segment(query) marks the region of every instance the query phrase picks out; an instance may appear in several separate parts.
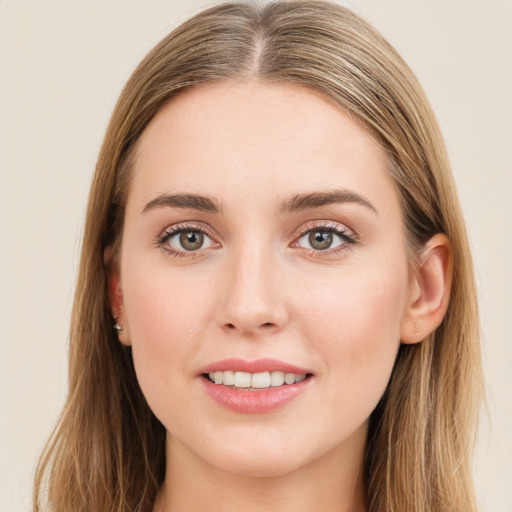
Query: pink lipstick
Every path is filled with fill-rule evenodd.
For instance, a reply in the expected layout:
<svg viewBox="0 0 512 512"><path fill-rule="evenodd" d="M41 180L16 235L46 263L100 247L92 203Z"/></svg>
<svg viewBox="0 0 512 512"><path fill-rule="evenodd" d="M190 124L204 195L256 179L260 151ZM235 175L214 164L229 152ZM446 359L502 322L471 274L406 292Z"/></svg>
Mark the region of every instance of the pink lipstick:
<svg viewBox="0 0 512 512"><path fill-rule="evenodd" d="M260 359L253 361L248 361L233 358L215 362L204 367L200 374L201 379L206 391L211 398L221 405L231 410L243 413L264 413L272 411L294 399L312 383L312 372L294 365L273 359Z"/></svg>

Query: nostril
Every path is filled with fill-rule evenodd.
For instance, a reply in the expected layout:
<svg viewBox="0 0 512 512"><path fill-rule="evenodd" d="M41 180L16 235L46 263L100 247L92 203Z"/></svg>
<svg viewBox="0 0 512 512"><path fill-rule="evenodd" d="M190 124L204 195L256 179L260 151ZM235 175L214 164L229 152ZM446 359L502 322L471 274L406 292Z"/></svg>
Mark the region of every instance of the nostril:
<svg viewBox="0 0 512 512"><path fill-rule="evenodd" d="M275 324L271 322L267 322L262 324L258 327L268 329L275 327ZM236 330L237 328L235 324L231 323L226 323L225 326L228 330Z"/></svg>

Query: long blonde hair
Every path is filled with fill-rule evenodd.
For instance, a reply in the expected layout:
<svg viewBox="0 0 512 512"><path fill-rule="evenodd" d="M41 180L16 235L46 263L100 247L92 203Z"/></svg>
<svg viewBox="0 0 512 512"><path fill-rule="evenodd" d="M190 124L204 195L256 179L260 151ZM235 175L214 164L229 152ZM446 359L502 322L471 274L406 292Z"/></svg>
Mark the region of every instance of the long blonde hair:
<svg viewBox="0 0 512 512"><path fill-rule="evenodd" d="M222 4L205 11L180 26L153 49L133 73L117 102L101 149L90 193L70 335L69 393L61 418L39 462L34 493L34 510L110 512L150 511L165 475L165 430L148 407L136 380L130 349L120 345L113 331L107 292L107 270L102 257L107 246L113 247L114 261L121 242L126 196L130 178L133 149L143 130L165 101L187 89L208 82L256 78L263 82L291 82L319 91L363 123L376 136L389 155L389 171L400 193L411 263L430 236L441 231L448 236L453 250L454 272L449 309L440 327L418 345L401 345L388 388L370 419L364 469L368 512L468 512L476 510L471 461L478 407L482 393L478 314L472 265L466 233L445 148L434 116L418 82L403 60L372 26L347 9L326 1L277 1L261 8L245 3Z"/></svg>

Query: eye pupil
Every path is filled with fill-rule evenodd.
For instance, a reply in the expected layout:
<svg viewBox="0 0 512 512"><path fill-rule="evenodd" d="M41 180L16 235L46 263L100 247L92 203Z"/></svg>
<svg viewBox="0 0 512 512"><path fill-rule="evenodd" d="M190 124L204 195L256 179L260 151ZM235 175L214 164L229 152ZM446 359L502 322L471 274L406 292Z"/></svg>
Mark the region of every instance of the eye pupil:
<svg viewBox="0 0 512 512"><path fill-rule="evenodd" d="M332 233L328 231L312 231L309 236L309 242L312 247L317 250L323 250L327 249L332 245L333 239Z"/></svg>
<svg viewBox="0 0 512 512"><path fill-rule="evenodd" d="M185 231L180 234L180 243L182 247L186 250L191 251L199 249L202 247L204 240L204 235L199 231Z"/></svg>

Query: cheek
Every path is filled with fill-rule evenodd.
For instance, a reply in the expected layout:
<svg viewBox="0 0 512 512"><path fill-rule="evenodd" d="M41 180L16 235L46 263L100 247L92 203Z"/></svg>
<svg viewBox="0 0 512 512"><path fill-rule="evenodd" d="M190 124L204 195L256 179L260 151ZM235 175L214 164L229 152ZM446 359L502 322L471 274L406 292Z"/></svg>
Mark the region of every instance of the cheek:
<svg viewBox="0 0 512 512"><path fill-rule="evenodd" d="M349 400L356 405L373 410L386 388L394 363L400 343L401 324L405 308L407 293L407 274L403 265L384 269L376 268L365 273L351 272L335 283L323 290L311 284L308 288L308 295L304 297L304 304L302 309L308 313L304 318L304 324L309 338L315 340L315 346L325 362L330 386L339 390L337 396L340 401Z"/></svg>
<svg viewBox="0 0 512 512"><path fill-rule="evenodd" d="M203 286L198 291L196 281L172 275L168 269L144 270L139 267L130 267L127 261L125 275L130 277L123 281L123 292L126 314L128 321L135 368L140 385L151 407L158 416L160 406L170 400L169 390L179 389L183 374L191 377L196 369L189 366L193 356L200 348L201 334L209 320L207 316L210 310L211 296L210 290ZM173 402L179 399L179 392L172 397Z"/></svg>
<svg viewBox="0 0 512 512"><path fill-rule="evenodd" d="M211 300L210 290L206 288L207 279L200 283L197 278L188 279L186 275L171 272L167 269L159 269L146 271L139 269L125 272L129 279L123 281L123 295L133 343L146 345L150 348L161 350L171 350L179 355L182 347L189 345L204 324Z"/></svg>

